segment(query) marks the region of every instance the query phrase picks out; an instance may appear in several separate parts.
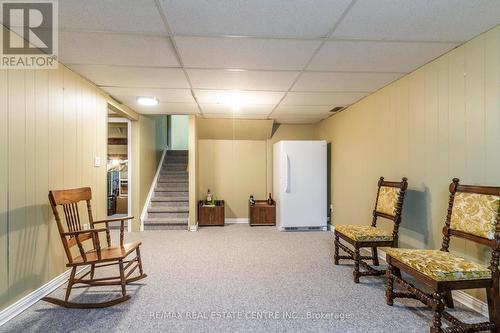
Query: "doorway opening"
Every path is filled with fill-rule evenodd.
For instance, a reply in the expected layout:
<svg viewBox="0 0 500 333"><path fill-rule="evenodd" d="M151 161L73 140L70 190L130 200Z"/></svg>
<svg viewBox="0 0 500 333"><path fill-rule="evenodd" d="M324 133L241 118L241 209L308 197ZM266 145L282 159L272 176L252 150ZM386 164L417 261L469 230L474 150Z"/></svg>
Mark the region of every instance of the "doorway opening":
<svg viewBox="0 0 500 333"><path fill-rule="evenodd" d="M123 118L109 118L108 123L107 168L107 214L109 218L113 218L129 216L132 212L131 187L131 124L130 120ZM119 227L119 222L115 225L110 224L110 227ZM131 231L131 225L129 220L128 225L128 230Z"/></svg>

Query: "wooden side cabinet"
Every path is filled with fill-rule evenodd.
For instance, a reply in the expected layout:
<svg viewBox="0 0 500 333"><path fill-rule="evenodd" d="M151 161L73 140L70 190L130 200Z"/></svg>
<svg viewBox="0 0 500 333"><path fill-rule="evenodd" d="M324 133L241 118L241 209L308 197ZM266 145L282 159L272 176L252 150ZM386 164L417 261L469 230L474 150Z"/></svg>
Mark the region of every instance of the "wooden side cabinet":
<svg viewBox="0 0 500 333"><path fill-rule="evenodd" d="M224 200L216 200L215 206L204 206L204 201L199 201L198 210L198 226L225 226L225 207Z"/></svg>
<svg viewBox="0 0 500 333"><path fill-rule="evenodd" d="M272 205L268 205L267 200L256 200L255 205L249 205L249 222L250 226L257 226L261 225L274 226L276 223L276 204L274 200Z"/></svg>

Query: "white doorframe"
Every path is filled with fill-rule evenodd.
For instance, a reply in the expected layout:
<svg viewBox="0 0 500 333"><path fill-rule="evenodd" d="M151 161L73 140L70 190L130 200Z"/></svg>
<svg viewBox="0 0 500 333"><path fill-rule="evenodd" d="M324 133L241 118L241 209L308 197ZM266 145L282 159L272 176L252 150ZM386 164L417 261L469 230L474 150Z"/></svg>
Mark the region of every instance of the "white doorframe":
<svg viewBox="0 0 500 333"><path fill-rule="evenodd" d="M130 217L132 210L132 202L133 204L132 197L132 176L131 178L132 172L132 124L130 119L124 118L118 118L112 117L108 119L108 123L127 123L127 148L128 152L127 153L128 163L127 167L128 193L127 197L128 197L128 214ZM127 226L128 232L132 232L132 221L128 219Z"/></svg>

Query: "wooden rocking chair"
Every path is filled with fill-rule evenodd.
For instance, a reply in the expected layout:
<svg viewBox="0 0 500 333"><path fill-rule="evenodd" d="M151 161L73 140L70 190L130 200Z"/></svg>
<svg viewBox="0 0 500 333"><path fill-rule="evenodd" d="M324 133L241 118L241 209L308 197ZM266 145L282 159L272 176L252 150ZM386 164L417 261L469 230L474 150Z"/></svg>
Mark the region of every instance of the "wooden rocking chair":
<svg viewBox="0 0 500 333"><path fill-rule="evenodd" d="M378 247L397 247L398 241L398 233L405 194L408 185L407 178L403 177L401 182L393 182L385 181L382 176L378 183L378 188L371 226L365 225L335 225L335 244L334 264L338 265L340 259L354 260L354 269L353 274L354 282L359 283L360 276L379 276L385 274L385 270L377 269L370 266L365 260L372 260L374 267L379 265L377 250ZM378 216L393 221L393 230L390 232L377 228L377 222ZM372 256L363 256L359 253L361 248L371 248ZM349 255L339 255L339 248L348 254ZM341 243L340 239L351 245L354 249L349 248L346 244ZM360 272L360 265L365 269Z"/></svg>
<svg viewBox="0 0 500 333"><path fill-rule="evenodd" d="M124 243L124 222L134 217L127 217L96 221L92 219L91 200L91 189L87 187L67 190L49 191L49 199L68 261L67 267L72 267L64 300L44 296L45 301L68 308L98 308L111 306L129 300L130 296L126 294L126 284L145 278L147 275L143 273L140 249L141 242ZM78 283L95 286L121 285L122 296L112 300L99 303L77 303L68 301L73 285ZM120 275L112 277L94 278L95 270L100 267L118 265ZM120 230L120 246L111 246L111 237L108 223L121 221ZM78 205L81 201L86 201L90 229L84 230L81 223ZM90 270L79 277L75 277L77 267L90 265ZM107 247L101 247L99 239L99 232L106 232ZM65 232L58 210L58 206L62 206L67 227ZM91 239L93 249L85 250L83 242ZM70 252L75 245L78 249L80 255L74 255ZM128 278L138 267L140 275ZM135 251L136 257L126 261L125 258ZM105 224L104 228L94 228L98 224Z"/></svg>
<svg viewBox="0 0 500 333"><path fill-rule="evenodd" d="M393 305L394 298L414 298L432 308L434 314L430 333L451 332L472 332L485 331L500 332L500 305L499 282L500 240L500 187L492 187L465 185L459 185L459 179L455 178L450 185L450 195L447 215L444 228L442 246L440 250L400 249L388 249L386 258L389 265L387 272L386 301L388 305ZM453 308L452 290L471 289L486 288L489 314L489 322L469 324L461 321L444 310L445 306ZM490 267L472 262L448 252L451 235L488 246L492 249ZM432 293L424 292L402 278L401 271L403 271L430 288ZM394 292L394 281L402 286L406 292ZM446 328L442 328L442 319L446 320L452 325Z"/></svg>

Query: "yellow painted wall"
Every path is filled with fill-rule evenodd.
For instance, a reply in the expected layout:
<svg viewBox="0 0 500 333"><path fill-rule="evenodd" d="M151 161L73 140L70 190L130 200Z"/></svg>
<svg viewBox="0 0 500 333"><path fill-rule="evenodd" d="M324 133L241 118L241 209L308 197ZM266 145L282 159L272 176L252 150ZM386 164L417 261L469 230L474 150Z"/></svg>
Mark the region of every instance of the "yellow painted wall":
<svg viewBox="0 0 500 333"><path fill-rule="evenodd" d="M154 119L146 116L141 115L138 120L132 122L132 184L132 213L134 217L132 228L133 231L139 231L140 227L140 216L142 211L154 178L157 169L160 156L157 154L156 135L156 124Z"/></svg>
<svg viewBox="0 0 500 333"><path fill-rule="evenodd" d="M349 223L360 224L369 223L375 199L376 183L379 176L397 180L404 176L409 177L409 190L406 198L400 234L401 246L425 248L439 248L442 240L441 230L445 220L448 196L448 185L453 177L459 177L464 184L500 185L500 95L500 27L497 27L384 88L320 124L321 136L332 142L332 189L334 209L333 222L337 224ZM452 239L451 250L487 264L489 256L487 249L458 239Z"/></svg>
<svg viewBox="0 0 500 333"><path fill-rule="evenodd" d="M250 195L264 199L266 194L266 141L262 140L198 140L199 150L199 167L198 171L199 179L198 194L200 198L205 198L208 188L219 199L225 200L226 210L226 218L248 218L248 199Z"/></svg>
<svg viewBox="0 0 500 333"><path fill-rule="evenodd" d="M49 209L47 196L50 189L59 189L91 186L93 191L93 209L95 218L104 218L106 214L106 172L107 104L104 95L94 86L64 67L60 65L58 70L0 70L0 164L0 310L65 271L66 260L53 216ZM101 157L101 167L93 168L93 161L96 156Z"/></svg>
<svg viewBox="0 0 500 333"><path fill-rule="evenodd" d="M268 193L272 191L272 145L279 140L310 140L317 139L317 125L281 125L272 135L269 121L232 122L232 119L198 119L202 123L199 129L202 133L202 138L216 138L214 139L198 139L199 150L198 155L199 159L198 178L199 176L198 194L199 198L204 198L209 188L218 198L226 200L226 218L248 218L248 199L250 195L254 195L256 199L266 199Z"/></svg>
<svg viewBox="0 0 500 333"><path fill-rule="evenodd" d="M198 139L232 140L266 140L271 136L273 121L271 120L259 120L237 119L230 119L226 118L222 119L214 118L197 118L197 131Z"/></svg>

